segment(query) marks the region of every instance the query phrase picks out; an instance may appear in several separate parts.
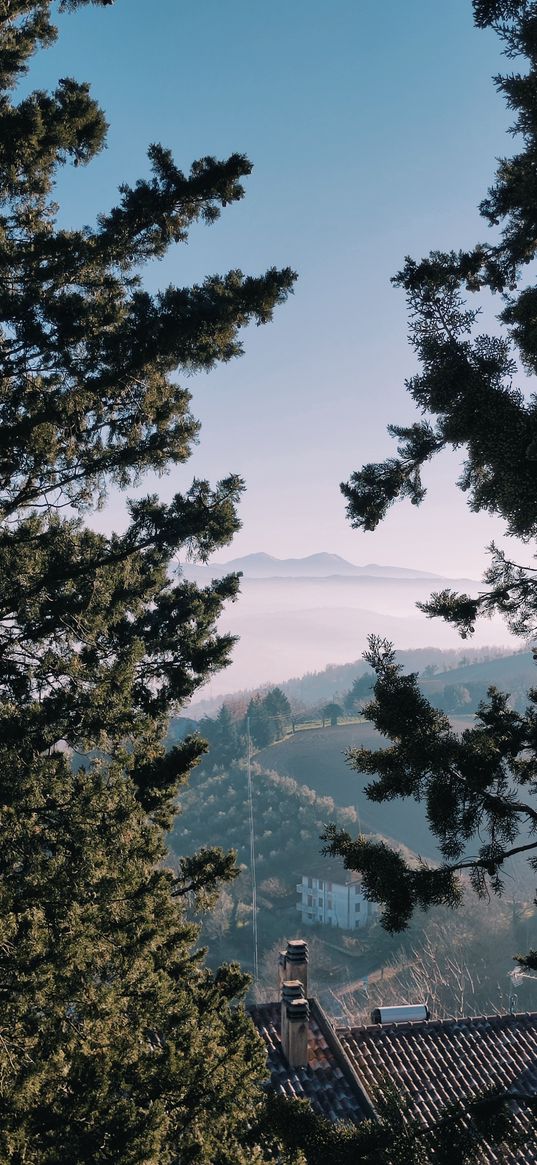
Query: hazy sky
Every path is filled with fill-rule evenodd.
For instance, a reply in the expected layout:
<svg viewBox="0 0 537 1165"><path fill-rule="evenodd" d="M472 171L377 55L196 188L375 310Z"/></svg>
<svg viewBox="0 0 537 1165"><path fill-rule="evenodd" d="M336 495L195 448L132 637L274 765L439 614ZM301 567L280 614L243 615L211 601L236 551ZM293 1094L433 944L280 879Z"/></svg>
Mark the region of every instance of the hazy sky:
<svg viewBox="0 0 537 1165"><path fill-rule="evenodd" d="M470 0L269 0L118 0L112 9L90 9L62 19L60 44L40 57L31 81L45 85L66 74L90 80L111 122L107 152L87 169L66 172L59 190L66 221L88 222L113 202L118 182L147 174L146 146L155 139L170 147L183 169L201 155L246 152L256 166L243 202L225 210L216 226L195 228L188 247L179 247L147 274L149 287L186 282L236 266L252 274L272 265L292 265L300 275L295 294L269 327L246 331L244 358L191 381L195 413L203 422L200 445L191 461L158 486L164 497L186 485L194 474L215 480L233 470L246 477L248 489L242 507L243 529L224 558L260 550L282 557L330 550L361 564L373 561L411 565L452 575L478 575L484 562L483 545L500 532L498 521L466 514L464 498L451 484L458 473L456 458L447 458L429 472L430 497L420 510L402 504L373 536L350 530L338 484L365 460L380 459L392 448L384 426L413 416L402 384L415 365L406 341L405 299L388 282L407 252L418 257L432 248L462 247L487 234L476 208L492 178L495 157L511 148L505 130L509 120L490 78L502 65L495 36L473 30ZM122 506L116 499L105 520L119 526Z"/></svg>

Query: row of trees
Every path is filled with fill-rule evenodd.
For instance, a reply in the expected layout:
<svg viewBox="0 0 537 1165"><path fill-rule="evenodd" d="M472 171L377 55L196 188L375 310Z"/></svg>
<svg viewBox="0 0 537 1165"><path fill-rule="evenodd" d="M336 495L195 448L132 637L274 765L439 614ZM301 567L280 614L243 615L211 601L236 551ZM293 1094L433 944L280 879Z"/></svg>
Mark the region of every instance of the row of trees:
<svg viewBox="0 0 537 1165"><path fill-rule="evenodd" d="M205 768L217 767L225 770L235 761L247 755L249 733L253 748L261 749L282 738L289 730L293 722L291 706L287 698L280 688L274 687L263 695L259 694L251 698L243 714L237 709L232 710L226 703L222 705L216 717L203 717L199 724L199 733L209 746L208 755L202 763Z"/></svg>
<svg viewBox="0 0 537 1165"><path fill-rule="evenodd" d="M251 698L243 715L236 716L226 703L222 705L216 717L203 717L198 726L199 732L208 745L208 754L200 762L204 768L216 767L226 769L236 760L247 755L249 735L253 749L260 750L283 738L290 730L294 731L297 724L306 723L312 719L321 719L323 728L327 723L336 727L339 718L345 716L344 708L334 700L319 708L315 708L299 713L294 712L288 699L280 688L276 687L269 690L264 696L258 695Z"/></svg>

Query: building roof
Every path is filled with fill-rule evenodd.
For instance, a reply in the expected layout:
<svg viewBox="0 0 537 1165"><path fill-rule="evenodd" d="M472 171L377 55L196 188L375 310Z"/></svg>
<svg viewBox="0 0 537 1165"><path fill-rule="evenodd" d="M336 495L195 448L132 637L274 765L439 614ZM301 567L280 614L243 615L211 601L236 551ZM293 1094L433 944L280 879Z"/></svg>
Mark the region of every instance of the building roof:
<svg viewBox="0 0 537 1165"><path fill-rule="evenodd" d="M357 1124L372 1113L368 1100L355 1080L332 1028L316 1001L310 999L310 1013L308 1043L308 1067L290 1068L283 1053L280 1035L281 1006L277 1003L254 1005L249 1009L255 1024L267 1047L271 1086L274 1090L294 1099L308 1099L317 1113L333 1121L344 1121Z"/></svg>
<svg viewBox="0 0 537 1165"><path fill-rule="evenodd" d="M374 1114L374 1099L388 1082L426 1128L440 1119L446 1106L493 1089L537 1095L537 1013L418 1022L333 1029L316 1000L310 1000L309 1067L291 1070L283 1055L280 1039L280 1004L266 1004L251 1008L254 1021L267 1046L272 1087L290 1097L307 1098L317 1112L335 1121L346 1120L355 1123ZM537 1165L537 1143L525 1106L514 1106L515 1127L526 1138L524 1147L496 1150L488 1145L485 1160L493 1165Z"/></svg>
<svg viewBox="0 0 537 1165"><path fill-rule="evenodd" d="M493 1089L537 1095L537 1013L370 1026L338 1030L337 1035L349 1062L368 1092L374 1095L388 1078L412 1113L427 1127L436 1122L447 1105ZM489 1147L487 1157L489 1161L537 1165L537 1144L531 1131L527 1108L514 1106L515 1127L522 1133L528 1134L525 1147L498 1153Z"/></svg>
<svg viewBox="0 0 537 1165"><path fill-rule="evenodd" d="M343 863L336 858L318 856L319 858L313 857L304 871L302 877L310 877L320 879L325 883L329 881L343 886L357 882L362 882L362 877L358 872L345 869Z"/></svg>

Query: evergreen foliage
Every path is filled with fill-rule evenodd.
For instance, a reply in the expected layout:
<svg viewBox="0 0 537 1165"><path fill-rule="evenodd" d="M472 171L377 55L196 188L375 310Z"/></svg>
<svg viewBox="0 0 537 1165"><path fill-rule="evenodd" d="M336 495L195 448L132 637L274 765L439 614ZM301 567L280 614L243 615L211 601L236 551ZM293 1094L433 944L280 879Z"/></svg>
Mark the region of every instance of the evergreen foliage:
<svg viewBox="0 0 537 1165"><path fill-rule="evenodd" d="M305 1101L289 1102L277 1095L269 1097L268 1109L271 1128L278 1132L287 1150L280 1159L291 1165L297 1161L297 1153L302 1154L301 1165L398 1165L481 1165L489 1156L483 1157L483 1141L504 1159L504 1149L510 1154L518 1149L524 1152L525 1136L512 1126L508 1100L494 1091L473 1100L452 1104L441 1121L431 1128L424 1127L420 1120L404 1109L387 1080L381 1094L375 1097L375 1118L362 1121L358 1127L340 1123L336 1125L315 1113ZM519 1101L532 1118L536 1100L531 1095L522 1094Z"/></svg>
<svg viewBox="0 0 537 1165"><path fill-rule="evenodd" d="M265 697L263 702L267 712L271 719L274 733L273 739L277 739L282 737L288 727L291 717L291 706L287 697L280 687L275 687L270 690Z"/></svg>
<svg viewBox="0 0 537 1165"><path fill-rule="evenodd" d="M243 727L243 732L247 732L249 726L251 738L256 748L261 749L269 745L283 736L289 724L291 717L291 708L287 698L281 689L276 687L268 691L264 697L258 695L253 697L249 702Z"/></svg>
<svg viewBox="0 0 537 1165"><path fill-rule="evenodd" d="M248 706L246 716L246 723L249 728L251 739L256 748L261 749L271 744L275 738L274 728L272 718L263 699L258 695L251 699Z"/></svg>
<svg viewBox="0 0 537 1165"><path fill-rule="evenodd" d="M371 672L367 672L355 678L351 688L345 693L344 700L344 705L347 711L360 710L363 703L371 695L373 684L373 676Z"/></svg>
<svg viewBox="0 0 537 1165"><path fill-rule="evenodd" d="M472 251L434 252L419 263L409 257L393 282L406 291L410 316L410 337L422 367L406 384L425 419L407 428L392 425L389 430L399 443L399 457L363 467L342 487L352 525L372 531L396 499L407 496L417 506L426 494L421 477L422 466L443 448L465 448L466 462L459 486L467 492L471 510L486 510L503 518L508 532L530 542L537 532L537 498L534 469L536 453L537 401L512 385L519 360L531 374L537 369L537 339L534 320L537 298L537 287L528 282L527 268L536 254L535 209L537 195L534 163L537 146L537 4L512 2L475 3L474 12L478 27L493 26L503 39L507 57L524 57L523 72L497 77L495 83L516 115L512 132L522 138L523 151L500 161L495 182L479 208L488 225L502 228L494 243L479 243ZM491 566L486 577L491 589L474 599L444 591L423 606L428 615L440 614L468 635L479 612L501 611L515 632L530 633L535 628L536 590L533 570L510 561L503 552L492 546ZM469 306L466 296L484 289L501 294L504 306L499 318L504 330L500 337L477 333L479 307Z"/></svg>
<svg viewBox="0 0 537 1165"><path fill-rule="evenodd" d="M198 591L173 564L191 554L203 559L228 542L238 526L236 506L243 484L234 474L215 486L200 480L165 506L154 495L130 502L127 530L107 537L84 525L84 514L103 503L112 484L126 490L149 469L161 472L187 460L198 432L188 393L175 378L241 354L240 329L251 320L264 324L291 289L295 275L288 269L250 278L235 270L187 288L172 287L150 296L141 280L142 265L186 238L193 222L213 223L225 205L239 200L251 165L244 156L199 159L185 175L162 145L149 148L151 176L121 189L119 202L88 228L59 228L52 198L59 167L89 163L105 143L106 122L87 85L65 77L51 93L36 90L19 101L13 91L35 51L56 39L50 0L8 0L0 5L0 268L0 791L2 846L0 851L1 1161L36 1163L232 1163L261 1160L261 1151L251 1144L265 1063L250 1023L231 1003L245 990L246 978L235 966L207 972L195 947L196 929L185 919L185 901L205 902L233 872L230 856L212 849L182 862L175 874L163 868L165 828L171 823L177 790L205 749L202 740L189 738L166 753L162 745L169 713L227 661L233 641L214 630L223 603L237 594L238 578L228 577ZM80 0L64 0L59 9L75 10ZM78 755L71 767L66 748Z"/></svg>
<svg viewBox="0 0 537 1165"><path fill-rule="evenodd" d="M339 704L335 702L331 702L322 709L323 722L323 726L326 719L330 721L330 725L333 727L337 726L338 717L343 716L343 710Z"/></svg>
<svg viewBox="0 0 537 1165"><path fill-rule="evenodd" d="M442 448L465 448L466 462L460 484L473 511L487 510L505 521L507 532L531 544L537 532L537 493L535 467L537 452L537 399L513 385L520 362L531 375L537 371L537 291L532 264L537 252L537 3L508 0L474 0L477 27L493 27L502 39L508 58L521 59L521 70L495 79L515 117L513 131L522 143L521 152L499 162L495 181L481 205L482 217L497 230L493 242L480 243L471 251L431 254L419 263L409 258L394 282L407 292L412 339L421 367L406 385L425 419L406 428L391 427L399 443L399 457L366 466L343 487L353 525L373 530L396 498L405 497L419 505L425 493L420 474L423 465ZM475 726L457 738L448 721L420 692L415 674L403 675L389 644L372 638L367 658L376 674L374 696L365 713L392 744L382 751L357 750L350 758L357 770L378 774L367 793L376 802L407 796L423 800L444 860L440 868L409 869L400 856L333 828L327 832L328 851L342 855L350 867L361 870L369 893L385 904L385 924L392 930L405 926L415 906L459 902L463 870L480 894L502 891L506 860L513 854L527 853L531 867L537 870L537 686L528 692L526 709L514 711L507 696L493 687L479 706ZM444 590L422 608L429 616L440 615L457 626L464 637L472 632L477 615L499 610L515 633L532 635L537 627L537 583L534 567L517 564L493 545L486 590L476 599ZM502 335L481 335L477 329L478 308L468 298L484 290L500 294ZM522 965L537 968L536 952L520 958Z"/></svg>
<svg viewBox="0 0 537 1165"><path fill-rule="evenodd" d="M229 705L224 702L215 718L204 716L199 723L199 732L209 745L208 754L200 763L206 770L226 768L241 757L247 757L249 732L251 744L257 749L262 749L284 736L291 722L291 707L287 698L281 689L276 687L271 689L263 696L258 693L250 698L244 715L233 713Z"/></svg>

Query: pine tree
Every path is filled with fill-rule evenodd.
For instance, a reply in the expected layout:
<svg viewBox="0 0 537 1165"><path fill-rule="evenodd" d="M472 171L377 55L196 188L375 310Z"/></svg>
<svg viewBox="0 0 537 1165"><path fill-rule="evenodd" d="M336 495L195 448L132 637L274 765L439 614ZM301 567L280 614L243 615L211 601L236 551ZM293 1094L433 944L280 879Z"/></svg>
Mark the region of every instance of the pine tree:
<svg viewBox="0 0 537 1165"><path fill-rule="evenodd" d="M161 144L150 147L151 176L121 190L119 203L99 216L95 228L65 229L58 226L52 192L59 168L69 162L83 167L104 147L107 123L86 84L64 77L53 92L35 91L18 101L15 90L34 53L56 38L49 0L3 0L0 4L0 263L2 272L0 352L0 970L0 1159L14 1163L232 1163L262 1159L253 1139L265 1062L245 1013L231 1004L245 990L245 976L234 966L209 974L195 945L196 929L187 918L187 905L200 909L233 873L233 858L210 848L183 862L178 876L165 869L165 833L175 810L177 790L204 749L193 737L166 753L162 745L170 712L227 661L233 640L214 629L223 604L237 593L238 579L232 575L200 590L183 579L176 560L193 553L202 559L228 542L238 527L236 505L243 483L234 475L214 486L199 480L165 506L154 495L130 502L128 527L107 537L84 525L84 514L103 503L111 486L128 489L149 469L161 472L187 460L199 429L178 374L208 369L241 353L239 329L252 320L264 324L291 290L294 274L288 269L250 278L235 270L192 287L171 287L150 296L139 275L144 263L185 240L193 222L213 223L223 206L241 199L250 164L245 157L201 158L184 174ZM73 10L88 0L64 0L59 9Z"/></svg>
<svg viewBox="0 0 537 1165"><path fill-rule="evenodd" d="M367 672L355 678L351 687L344 697L344 704L346 709L351 712L361 708L362 703L371 696L373 685L373 678L371 672Z"/></svg>
<svg viewBox="0 0 537 1165"><path fill-rule="evenodd" d="M281 738L289 724L291 715L291 707L288 698L280 687L273 687L265 696L263 702L265 708L272 720L274 729L274 738Z"/></svg>
<svg viewBox="0 0 537 1165"><path fill-rule="evenodd" d="M393 282L407 293L411 324L410 335L422 367L406 386L425 418L408 427L390 427L399 444L398 456L363 468L342 486L352 524L372 531L396 498L408 498L417 506L426 494L419 474L423 465L443 448L465 448L466 462L460 485L467 493L471 510L487 510L502 519L508 532L531 544L537 533L537 399L514 386L518 360L532 376L537 370L537 286L531 264L537 253L537 4L534 0L473 0L476 26L497 30L509 58L521 60L521 70L495 79L515 117L513 131L523 143L520 152L499 162L495 182L479 208L486 222L497 229L493 242L477 244L471 251L433 253L419 263L409 258ZM461 873L466 871L479 894L502 890L505 860L523 852L537 870L537 812L533 796L537 790L537 688L530 691L524 715L511 710L507 695L492 689L479 707L475 726L457 737L447 718L421 695L415 675L403 675L390 645L374 637L367 658L376 673L374 696L365 713L392 744L378 753L362 748L350 754L354 767L375 777L366 792L376 802L405 795L423 800L443 858L440 868L408 868L397 853L330 828L327 835L329 851L343 856L348 867L362 871L367 893L385 904L385 923L390 930L404 927L416 906L444 902L455 906L461 895ZM515 633L533 635L537 627L537 584L534 567L512 561L493 545L486 590L477 598L443 591L421 606L428 616L440 615L458 627L464 637L472 633L477 615L499 610ZM480 335L477 325L478 304L469 300L481 291L496 292L502 300L501 335ZM518 961L537 968L537 951Z"/></svg>
<svg viewBox="0 0 537 1165"><path fill-rule="evenodd" d="M247 724L246 731L248 731L248 725L252 741L256 748L261 749L266 747L274 741L276 734L272 717L267 709L264 701L259 695L251 699L247 708L246 719Z"/></svg>
<svg viewBox="0 0 537 1165"><path fill-rule="evenodd" d="M215 727L216 734L215 749L215 761L224 768L229 767L240 756L245 752L245 742L239 733L237 724L227 706L223 704L216 718Z"/></svg>

